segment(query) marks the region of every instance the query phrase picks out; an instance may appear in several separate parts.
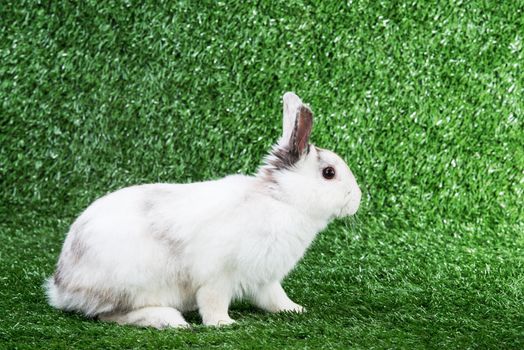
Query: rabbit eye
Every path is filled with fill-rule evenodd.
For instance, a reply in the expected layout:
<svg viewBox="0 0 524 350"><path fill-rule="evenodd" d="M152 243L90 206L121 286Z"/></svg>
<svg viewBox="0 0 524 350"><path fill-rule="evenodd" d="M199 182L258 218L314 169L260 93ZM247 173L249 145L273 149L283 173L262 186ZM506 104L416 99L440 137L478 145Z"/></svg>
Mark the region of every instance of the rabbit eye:
<svg viewBox="0 0 524 350"><path fill-rule="evenodd" d="M334 168L329 166L330 167L327 167L322 170L322 174L324 178L330 180L334 178L336 174Z"/></svg>

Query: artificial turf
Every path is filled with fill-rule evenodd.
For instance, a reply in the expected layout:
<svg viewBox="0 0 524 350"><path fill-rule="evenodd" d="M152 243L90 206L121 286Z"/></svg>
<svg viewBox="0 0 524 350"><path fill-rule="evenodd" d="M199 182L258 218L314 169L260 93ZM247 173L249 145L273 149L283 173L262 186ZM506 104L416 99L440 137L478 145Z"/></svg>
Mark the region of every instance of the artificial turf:
<svg viewBox="0 0 524 350"><path fill-rule="evenodd" d="M115 2L13 1L0 2L0 349L83 348L223 348L227 349L280 348L474 348L515 349L524 348L524 48L524 2L457 1L434 3L422 1L271 1L249 2L184 1L150 5L129 1ZM312 106L316 118L312 139L318 146L334 149L348 161L364 192L360 213L351 220L335 222L319 236L304 259L284 282L289 295L309 310L304 314L265 314L244 303L233 304L231 314L239 323L226 329L204 328L197 313L188 314L192 330L153 330L105 324L52 309L45 301L42 281L52 273L68 226L91 201L108 192L131 184L154 182L186 182L217 178L230 173L253 173L281 130L281 95L293 90Z"/></svg>

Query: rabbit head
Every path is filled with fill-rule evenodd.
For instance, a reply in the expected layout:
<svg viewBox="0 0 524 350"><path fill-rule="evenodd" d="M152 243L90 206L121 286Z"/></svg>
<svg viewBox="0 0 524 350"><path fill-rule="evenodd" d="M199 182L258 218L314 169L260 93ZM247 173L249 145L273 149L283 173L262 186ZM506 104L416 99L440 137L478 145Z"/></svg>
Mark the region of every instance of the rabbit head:
<svg viewBox="0 0 524 350"><path fill-rule="evenodd" d="M289 202L301 210L305 210L309 216L326 218L341 217L355 214L360 204L361 192L353 174L343 159L333 152L315 146L309 142L313 124L313 115L311 110L295 93L289 92L283 95L283 133L277 144L273 147L259 173L264 179L272 184L276 194L280 200Z"/></svg>

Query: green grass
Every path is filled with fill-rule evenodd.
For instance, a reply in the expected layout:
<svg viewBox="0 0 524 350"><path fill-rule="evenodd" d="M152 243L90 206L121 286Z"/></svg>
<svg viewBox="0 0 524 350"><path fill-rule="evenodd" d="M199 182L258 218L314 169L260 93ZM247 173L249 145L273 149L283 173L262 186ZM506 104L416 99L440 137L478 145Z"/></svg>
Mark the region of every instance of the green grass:
<svg viewBox="0 0 524 350"><path fill-rule="evenodd" d="M135 3L86 1L77 6L61 1L5 1L0 2L0 349L83 348L311 348L399 348L518 349L524 347L524 3L520 1L491 2L480 0L434 4L422 1L340 1L232 2L194 1L166 2L162 7ZM284 285L291 297L309 309L305 315L269 315L242 303L233 305L231 313L239 324L219 330L202 327L197 313L188 315L194 329L160 331L104 324L54 310L46 304L41 284L52 272L66 231L76 216L98 196L128 185L149 182L187 182L255 171L266 151L280 134L282 93L295 90L315 111L314 143L341 153L351 166L364 192L360 213L351 221L334 223L322 233Z"/></svg>

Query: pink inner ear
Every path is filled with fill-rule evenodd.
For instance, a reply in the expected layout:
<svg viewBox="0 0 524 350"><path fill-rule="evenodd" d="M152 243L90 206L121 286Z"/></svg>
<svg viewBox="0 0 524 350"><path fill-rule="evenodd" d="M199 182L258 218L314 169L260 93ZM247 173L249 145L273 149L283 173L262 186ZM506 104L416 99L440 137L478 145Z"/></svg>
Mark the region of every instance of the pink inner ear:
<svg viewBox="0 0 524 350"><path fill-rule="evenodd" d="M309 138L311 133L313 121L313 116L311 110L305 106L302 105L299 109L297 114L297 126L296 145L300 154L306 150L309 143Z"/></svg>

